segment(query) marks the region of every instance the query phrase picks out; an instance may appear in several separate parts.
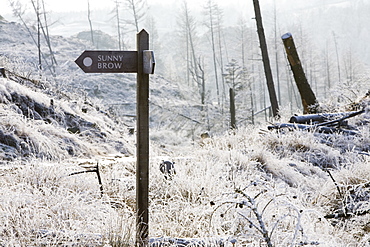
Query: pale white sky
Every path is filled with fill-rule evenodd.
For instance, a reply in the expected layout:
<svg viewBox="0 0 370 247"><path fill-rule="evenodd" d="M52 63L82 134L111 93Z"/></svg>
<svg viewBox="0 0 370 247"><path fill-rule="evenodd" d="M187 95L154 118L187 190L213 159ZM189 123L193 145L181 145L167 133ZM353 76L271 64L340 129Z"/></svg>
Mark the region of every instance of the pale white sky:
<svg viewBox="0 0 370 247"><path fill-rule="evenodd" d="M77 11L86 10L87 6L87 0L44 0L46 6L45 7L48 11L57 12L62 12ZM110 0L100 1L102 0L90 0L90 5L92 9L99 8L106 8L114 2ZM11 9L9 5L9 0L0 0L5 2L5 7L3 3L0 12L0 14L7 14L11 13ZM28 6L29 7L31 6L30 1L24 0L19 0L19 2Z"/></svg>
<svg viewBox="0 0 370 247"><path fill-rule="evenodd" d="M54 35L58 35L67 36L72 35L81 31L77 25L83 26L87 25L86 17L80 18L76 15L64 15L68 12L82 12L86 13L88 0L44 0L46 11L52 16L51 21L53 23L51 31ZM90 4L90 8L93 16L94 28L110 34L113 30L107 23L109 17L97 16L97 10L101 10L105 13L108 13L114 9L114 0L89 0ZM176 18L176 9L178 9L182 6L183 0L146 0L149 6L160 5L168 5L175 12L164 13L163 12L165 18L160 18L162 13L155 13L158 19L156 20L160 26L161 31L172 27L175 22L167 22ZM6 20L11 21L19 22L18 18L13 16L9 2L12 1L20 2L30 15L24 15L28 18L34 18L34 11L30 0L0 0L0 13ZM213 0L221 7L234 7L232 11L237 11L234 13L228 13L231 21L238 16L240 16L239 10L249 10L253 8L253 4L252 0ZM188 4L189 8L196 11L201 11L209 0L185 0ZM272 2L273 0L262 0L262 3ZM126 0L120 0L123 4ZM282 1L284 0L274 0L276 1ZM303 2L307 0L299 0ZM85 20L85 24L81 22ZM39 0L33 0L36 2Z"/></svg>
<svg viewBox="0 0 370 247"><path fill-rule="evenodd" d="M45 7L47 11L58 12L83 11L87 10L87 0L44 0L46 6ZM109 8L113 8L114 6L113 0L90 0L90 6L92 10L96 9ZM0 3L1 6L0 15L8 15L12 13L11 9L9 5L9 0L1 0ZM176 4L174 3L180 4L183 0L147 0L148 5L159 4ZM227 1L221 0L215 0L221 6L229 4L236 4L241 3L247 1L237 0L231 0ZM202 7L207 0L187 0L189 5ZM18 0L29 7L31 7L30 0Z"/></svg>

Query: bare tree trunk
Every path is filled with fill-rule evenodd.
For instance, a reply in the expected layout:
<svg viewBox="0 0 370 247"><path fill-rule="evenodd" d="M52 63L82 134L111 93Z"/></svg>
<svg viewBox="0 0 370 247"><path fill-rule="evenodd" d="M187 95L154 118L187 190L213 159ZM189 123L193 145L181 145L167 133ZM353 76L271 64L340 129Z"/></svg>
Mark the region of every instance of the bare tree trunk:
<svg viewBox="0 0 370 247"><path fill-rule="evenodd" d="M274 1L274 37L275 55L276 77L277 81L278 97L278 101L280 104L280 105L282 104L281 99L281 91L279 71L278 53L277 43L277 25L276 8L276 1Z"/></svg>
<svg viewBox="0 0 370 247"><path fill-rule="evenodd" d="M253 126L255 124L254 117L254 101L252 87L250 83L250 92L251 108L251 120Z"/></svg>
<svg viewBox="0 0 370 247"><path fill-rule="evenodd" d="M224 72L223 50L222 47L222 25L221 27L222 19L222 14L220 9L218 7L217 9L217 22L216 24L218 37L219 59L221 76L222 90L222 102L225 100L226 100L226 96L225 81L223 76ZM224 103L222 103L222 112L223 112L224 107Z"/></svg>
<svg viewBox="0 0 370 247"><path fill-rule="evenodd" d="M293 72L294 78L301 96L302 103L305 114L312 113L318 113L318 103L314 94L308 82L304 72L297 52L295 46L292 35L289 33L285 33L282 37L283 42L285 47L289 63Z"/></svg>
<svg viewBox="0 0 370 247"><path fill-rule="evenodd" d="M333 30L333 35L334 41L336 52L337 63L338 73L338 78L339 76L338 80L340 84L341 83L341 79L340 66L339 58L338 47L335 34Z"/></svg>
<svg viewBox="0 0 370 247"><path fill-rule="evenodd" d="M88 5L88 18L90 29L91 39L92 45L95 45L94 40L93 29L92 25L91 16L90 5L89 0L87 1Z"/></svg>
<svg viewBox="0 0 370 247"><path fill-rule="evenodd" d="M119 50L122 50L121 35L120 19L119 16L119 1L117 0L115 0L115 6L116 16L117 26L118 42Z"/></svg>
<svg viewBox="0 0 370 247"><path fill-rule="evenodd" d="M188 73L190 72L197 86L200 93L201 101L202 112L205 104L205 73L201 61L201 56L197 60L196 55L194 39L194 27L196 26L194 20L190 14L186 1L184 1L183 4L184 18L186 31L187 47L188 51L187 52L187 57L192 61L189 65L189 61L187 64L188 68Z"/></svg>
<svg viewBox="0 0 370 247"><path fill-rule="evenodd" d="M188 42L186 43L189 43L190 47L191 56L193 61L193 66L195 77L195 79L198 86L199 84L199 78L197 62L195 51L195 48L193 38L192 22L192 18L189 15L189 10L186 2L184 0L183 5L184 3L185 22L187 34Z"/></svg>
<svg viewBox="0 0 370 247"><path fill-rule="evenodd" d="M191 85L190 80L190 67L191 69L190 62L191 64L190 57L190 51L189 36L189 32L187 26L185 27L186 43L186 82L189 87Z"/></svg>
<svg viewBox="0 0 370 247"><path fill-rule="evenodd" d="M217 66L216 50L215 45L215 41L214 20L215 16L214 10L215 6L214 5L213 0L208 0L207 7L206 6L209 16L209 26L211 38L211 42L213 57L213 62L215 77L215 81L217 93L218 105L220 105L220 96L218 79Z"/></svg>
<svg viewBox="0 0 370 247"><path fill-rule="evenodd" d="M200 75L201 87L201 99L202 109L203 111L203 107L205 104L205 89L206 91L205 86L205 73L203 68L201 64L200 57L199 60L198 66L201 73Z"/></svg>
<svg viewBox="0 0 370 247"><path fill-rule="evenodd" d="M257 28L262 56L264 68L269 95L273 114L273 117L279 117L279 108L276 95L271 69L268 53L265 35L262 22L262 18L260 9L259 2L258 0L253 0L254 7L256 18Z"/></svg>
<svg viewBox="0 0 370 247"><path fill-rule="evenodd" d="M134 19L134 22L129 21L129 23L133 24L135 27L137 32L139 32L139 23L145 15L146 13L144 9L145 7L145 1L143 0L126 0L127 3L132 15Z"/></svg>
<svg viewBox="0 0 370 247"><path fill-rule="evenodd" d="M241 51L242 67L244 68L246 67L245 60L245 43L246 37L245 39L246 34L245 22L243 19L240 19L238 22L239 26L238 31L240 39Z"/></svg>
<svg viewBox="0 0 370 247"><path fill-rule="evenodd" d="M55 58L54 53L51 46L50 38L47 21L45 8L44 1L42 0L43 10L45 25L43 25L40 16L41 14L40 9L40 5L39 0L35 4L34 0L31 0L34 10L37 16L38 28L38 37L39 57L39 67L41 70L41 65L40 60L41 62L41 57L43 57L51 73L55 76L55 65L57 65L57 62ZM42 32L49 49L49 53L51 60L51 68L48 64L43 56L41 49L41 30Z"/></svg>
<svg viewBox="0 0 370 247"><path fill-rule="evenodd" d="M325 97L327 96L327 92L330 91L331 86L331 82L330 67L329 50L328 41L326 44L325 59L326 57L326 71L327 85L327 89L326 86L326 82L325 85Z"/></svg>
<svg viewBox="0 0 370 247"><path fill-rule="evenodd" d="M41 26L40 15L39 0L37 0L37 4L35 10L37 17L37 37L38 55L38 68L41 72L42 68L41 51L41 30L40 24ZM33 0L32 3L34 3Z"/></svg>
<svg viewBox="0 0 370 247"><path fill-rule="evenodd" d="M38 43L33 34L31 30L27 25L25 21L22 16L23 12L24 13L21 9L21 6L16 6L16 4L14 1L10 1L10 4L13 11L13 14L20 19L26 29L33 41L36 46L38 46ZM48 63L44 55L41 50L41 55L48 68L53 75L53 72L48 64Z"/></svg>
<svg viewBox="0 0 370 247"><path fill-rule="evenodd" d="M136 29L136 32L139 32L138 22L136 10L136 6L134 0L127 0L128 4L129 4L129 8L131 8L134 19L134 25Z"/></svg>
<svg viewBox="0 0 370 247"><path fill-rule="evenodd" d="M54 71L55 73L55 69L54 66L58 64L55 58L54 53L52 50L51 41L50 43L49 27L47 22L46 13L45 7L44 0L42 0L43 10L44 19L45 29L41 26L47 43L49 50L51 58L51 60Z"/></svg>

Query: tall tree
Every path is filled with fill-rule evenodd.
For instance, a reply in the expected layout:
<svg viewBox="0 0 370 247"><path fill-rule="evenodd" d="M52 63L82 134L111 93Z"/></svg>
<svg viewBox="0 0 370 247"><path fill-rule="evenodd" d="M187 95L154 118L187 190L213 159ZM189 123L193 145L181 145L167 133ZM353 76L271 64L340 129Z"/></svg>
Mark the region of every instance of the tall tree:
<svg viewBox="0 0 370 247"><path fill-rule="evenodd" d="M155 19L154 17L150 15L146 19L146 24L147 30L150 34L150 48L151 50L155 50L157 53L160 46L160 45L158 42L158 32Z"/></svg>
<svg viewBox="0 0 370 247"><path fill-rule="evenodd" d="M58 65L58 64L54 55L54 53L52 49L49 32L49 26L47 20L45 5L44 0L42 0L43 11L44 21L44 27L43 32L48 46L50 54L52 65L54 69L54 73L55 71L55 70L54 66Z"/></svg>
<svg viewBox="0 0 370 247"><path fill-rule="evenodd" d="M231 60L225 67L225 73L224 75L226 83L228 84L230 88L231 88L235 91L239 91L242 87L242 75L243 71L242 67L240 67L238 63L235 59L231 59Z"/></svg>
<svg viewBox="0 0 370 247"><path fill-rule="evenodd" d="M88 19L90 28L91 40L92 45L96 45L94 43L94 37L92 24L91 17L90 5L90 1L88 0L87 0L88 8Z"/></svg>
<svg viewBox="0 0 370 247"><path fill-rule="evenodd" d="M276 76L277 82L278 96L278 100L282 105L281 100L281 92L279 67L279 60L278 49L277 44L278 46L277 29L277 21L276 0L274 0L274 40L275 58Z"/></svg>
<svg viewBox="0 0 370 247"><path fill-rule="evenodd" d="M269 93L270 101L273 114L274 117L279 117L278 113L279 109L278 103L274 86L273 78L269 59L267 47L266 40L263 27L261 11L260 10L259 1L257 0L253 0L254 7L255 13L255 17L257 25L257 30L261 49L264 68L266 78L267 86Z"/></svg>
<svg viewBox="0 0 370 247"><path fill-rule="evenodd" d="M42 68L42 62L41 41L41 21L40 16L41 14L40 9L40 5L39 0L36 0L36 4L34 0L31 0L31 2L33 6L36 16L37 20L37 38L38 56L38 68L41 72Z"/></svg>
<svg viewBox="0 0 370 247"><path fill-rule="evenodd" d="M240 17L238 20L238 25L236 31L237 32L236 35L238 44L240 44L240 49L239 53L241 54L242 66L242 67L246 67L246 50L247 36L246 38L247 29L246 22L244 18Z"/></svg>
<svg viewBox="0 0 370 247"><path fill-rule="evenodd" d="M341 83L341 75L340 70L341 72L340 66L339 55L338 50L338 46L336 36L334 31L332 32L335 46L336 56L337 61L338 77L339 83Z"/></svg>
<svg viewBox="0 0 370 247"><path fill-rule="evenodd" d="M186 63L186 75L185 79L186 83L190 86L191 79L190 78L191 70L194 69L193 74L197 74L197 67L192 65L196 63L197 59L196 59L194 39L196 24L195 18L191 14L186 1L183 1L181 6L180 13L177 20L177 25L179 26L179 30L178 34L180 39L179 44L185 44L185 51L182 46L181 50L186 52L184 56Z"/></svg>
<svg viewBox="0 0 370 247"><path fill-rule="evenodd" d="M247 70L239 65L237 61L233 58L225 67L225 75L224 73L225 81L229 87L230 106L231 120L231 125L230 123L231 128L236 128L236 120L235 113L236 115L235 102L235 98L239 93L240 92L246 89L246 90L250 90L251 88L251 84L248 80ZM253 100L251 103L251 108L253 105ZM243 93L243 97L243 98L247 98L244 95ZM252 115L252 119L253 121L253 117Z"/></svg>
<svg viewBox="0 0 370 247"><path fill-rule="evenodd" d="M216 30L218 42L219 56L218 62L219 60L219 65L221 76L221 82L223 99L226 98L225 95L226 91L225 90L225 84L224 77L222 76L224 73L224 62L223 47L222 43L223 37L222 18L223 14L220 8L216 4ZM227 46L225 46L225 51L227 48Z"/></svg>
<svg viewBox="0 0 370 247"><path fill-rule="evenodd" d="M34 33L28 26L26 22L23 17L25 11L23 8L22 4L18 1L9 0L10 5L13 11L13 15L19 18L30 35L34 43L38 49L38 69L41 70L42 59L46 65L46 68L50 71L52 75L55 75L55 66L57 63L53 52L51 46L50 39L47 27L48 27L46 20L45 23L45 29L40 16L41 16L40 3L33 0L31 0L33 7L37 17L37 23L38 29L37 34L37 38L34 37ZM48 45L50 53L49 56L51 58L52 66L50 66L48 61L45 55L42 51L41 46L41 30ZM45 14L45 7L44 10L44 17L46 19ZM44 5L43 0L42 0L42 4Z"/></svg>
<svg viewBox="0 0 370 247"><path fill-rule="evenodd" d="M213 63L215 80L217 95L218 105L220 105L220 94L218 76L217 62L216 49L216 39L215 41L216 32L215 30L216 26L215 26L217 15L218 9L217 4L213 1L215 0L208 0L205 7L205 12L208 20L205 25L209 28L210 37L213 59Z"/></svg>
<svg viewBox="0 0 370 247"><path fill-rule="evenodd" d="M188 82L190 82L190 76L192 80L196 84L198 91L200 95L200 99L202 107L202 109L205 104L205 97L206 93L205 80L204 63L202 57L197 53L196 48L196 29L197 25L196 21L194 17L191 13L189 9L186 1L183 1L183 3L181 11L181 15L179 19L179 25L183 31L182 32L185 39L186 47L186 59L187 75L186 77Z"/></svg>
<svg viewBox="0 0 370 247"><path fill-rule="evenodd" d="M146 13L146 8L147 8L146 4L146 0L126 0L126 3L129 10L130 11L133 18L133 20L126 20L127 23L130 24L134 25L136 29L136 32L139 32L139 25L143 18L145 17Z"/></svg>
<svg viewBox="0 0 370 247"><path fill-rule="evenodd" d="M121 25L120 10L120 3L122 3L118 0L114 0L114 2L115 6L113 11L114 15L114 17L112 17L116 19L117 28L118 44L119 51L120 50L122 50L124 45L123 44L122 34L121 29Z"/></svg>

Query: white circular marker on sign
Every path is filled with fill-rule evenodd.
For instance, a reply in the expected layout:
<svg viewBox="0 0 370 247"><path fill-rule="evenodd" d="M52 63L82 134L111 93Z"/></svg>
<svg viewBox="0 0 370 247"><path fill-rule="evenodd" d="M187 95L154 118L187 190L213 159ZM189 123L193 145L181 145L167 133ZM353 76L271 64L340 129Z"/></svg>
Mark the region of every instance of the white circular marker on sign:
<svg viewBox="0 0 370 247"><path fill-rule="evenodd" d="M93 61L90 57L85 57L83 60L83 62L84 66L89 67L92 65Z"/></svg>

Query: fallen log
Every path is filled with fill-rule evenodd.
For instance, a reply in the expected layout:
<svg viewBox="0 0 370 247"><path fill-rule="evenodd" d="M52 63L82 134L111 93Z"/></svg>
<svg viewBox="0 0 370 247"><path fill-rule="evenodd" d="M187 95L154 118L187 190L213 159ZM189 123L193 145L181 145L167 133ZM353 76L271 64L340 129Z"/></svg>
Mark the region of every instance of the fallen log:
<svg viewBox="0 0 370 247"><path fill-rule="evenodd" d="M320 133L331 134L337 133L341 134L352 135L356 135L359 133L355 131L354 131L337 128L331 127L314 125L298 124L289 124L283 123L281 124L276 124L272 126L268 126L268 130L279 129L299 130L301 130L312 131Z"/></svg>
<svg viewBox="0 0 370 247"><path fill-rule="evenodd" d="M325 125L329 125L335 123L341 122L344 120L364 113L364 109L359 111L355 111L338 113L329 113L313 114L309 114L296 116L292 116L289 121L290 123L311 124L318 124L318 126Z"/></svg>
<svg viewBox="0 0 370 247"><path fill-rule="evenodd" d="M359 110L361 111L353 112L348 113L348 115L342 117L342 118L335 120L319 124L317 126L329 125L337 123L341 123L342 122L346 119L359 115L365 112L365 110Z"/></svg>

